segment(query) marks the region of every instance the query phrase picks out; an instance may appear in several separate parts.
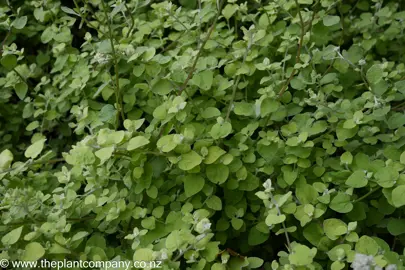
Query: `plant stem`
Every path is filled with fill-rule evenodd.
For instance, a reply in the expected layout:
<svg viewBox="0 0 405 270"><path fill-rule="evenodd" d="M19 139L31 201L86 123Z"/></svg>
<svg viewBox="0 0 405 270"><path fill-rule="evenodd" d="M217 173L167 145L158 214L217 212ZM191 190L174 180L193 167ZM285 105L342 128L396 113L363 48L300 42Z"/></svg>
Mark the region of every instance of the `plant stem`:
<svg viewBox="0 0 405 270"><path fill-rule="evenodd" d="M297 51L296 60L294 66L299 63L300 63L300 56L303 44L303 40L305 35L305 26L301 13L300 6L298 2L298 0L295 0L296 6L297 4L299 19L300 19L301 29L301 35L299 41L298 49ZM280 97L279 98L283 95L291 81L295 75L297 71L298 70L294 67L293 71L292 71L290 76L286 82L283 86L278 95Z"/></svg>
<svg viewBox="0 0 405 270"><path fill-rule="evenodd" d="M132 15L132 11L131 13L127 4L126 2L125 5L124 3L126 9L129 11L131 22L131 26L126 36L128 38L133 29L135 25L135 23L134 19ZM138 2L137 0L137 4L138 6ZM135 11L137 8L136 6Z"/></svg>
<svg viewBox="0 0 405 270"><path fill-rule="evenodd" d="M231 113L234 100L236 93L237 87L239 83L241 76L242 75L238 75L235 83L233 86L233 90L231 99L229 105L225 121L228 121ZM248 45L246 49L245 53L243 57L242 65L245 63L246 59L251 47L252 43L253 36L251 34L248 43Z"/></svg>
<svg viewBox="0 0 405 270"><path fill-rule="evenodd" d="M106 16L110 42L112 51L114 64L115 80L115 91L116 101L118 109L117 114L117 126L119 126L119 116L121 115L123 122L125 118L123 110L122 102L120 94L119 78L118 69L118 62L116 52L114 47L113 34L111 26L109 17L107 11L106 5L104 1L101 1L102 3L105 16Z"/></svg>
<svg viewBox="0 0 405 270"><path fill-rule="evenodd" d="M222 11L222 8L225 2L225 0L221 0L221 2L218 9L218 12L214 20L213 24L212 24L206 37L202 43L200 48L195 59L191 69L185 81L181 87L178 93L178 95L182 95L181 94L186 87L188 83L193 76L198 60L202 52L202 51L210 37L215 27L220 15Z"/></svg>
<svg viewBox="0 0 405 270"><path fill-rule="evenodd" d="M228 120L230 116L231 110L232 112L233 101L236 94L237 87L239 83L240 77L239 75L236 80L236 81L233 86L233 90L231 100L229 104L226 116L225 121L229 121Z"/></svg>
<svg viewBox="0 0 405 270"><path fill-rule="evenodd" d="M300 63L300 56L303 45L303 40L306 32L305 27L305 26L301 13L300 6L298 2L298 0L295 0L296 5L297 5L301 28L301 34L299 40L295 64L293 69L289 77L282 87L278 94L278 99L280 99L287 89L290 83L296 74L297 70L298 71L295 67L296 64ZM265 122L265 127L267 126L269 121L270 121L271 115L272 114L269 114ZM311 20L309 25L309 29L313 28L312 27L312 20Z"/></svg>
<svg viewBox="0 0 405 270"><path fill-rule="evenodd" d="M10 223L5 224L3 225L14 226L19 226L31 224L39 224L47 222L47 220L35 220L31 222L23 221L24 222ZM77 218L69 218L65 220L68 222L78 222L82 221L91 220L96 218L96 216L87 216L89 217Z"/></svg>
<svg viewBox="0 0 405 270"><path fill-rule="evenodd" d="M174 41L173 41L160 52L162 54L173 47L174 45L178 43L179 40L183 37L186 32L187 34L187 31L182 32Z"/></svg>
<svg viewBox="0 0 405 270"><path fill-rule="evenodd" d="M286 239L288 247L288 250L291 251L291 245L288 233L286 229L285 222L282 222L282 225ZM274 199L273 195L270 192L270 197L272 202L275 206L277 210L279 215L281 215L281 212L278 206L278 204Z"/></svg>
<svg viewBox="0 0 405 270"><path fill-rule="evenodd" d="M199 13L199 27L198 25L199 31L199 36L201 36L202 29L201 31L202 21L201 11L202 9L201 0L198 0L198 4L199 10L198 15ZM198 46L200 46L201 41L199 37L198 42Z"/></svg>
<svg viewBox="0 0 405 270"><path fill-rule="evenodd" d="M208 235L204 235L204 237L200 238L202 239L197 240L195 244L190 245L183 251L179 253L177 257L172 261L175 262L181 258L185 253L195 247L193 246L196 244L206 237Z"/></svg>
<svg viewBox="0 0 405 270"><path fill-rule="evenodd" d="M13 68L13 70L22 81L30 85L32 84L22 76L21 73L17 72L19 71L15 69L17 68Z"/></svg>
<svg viewBox="0 0 405 270"><path fill-rule="evenodd" d="M3 47L5 44L5 43L9 37L11 33L11 28L10 28L6 35L1 44L0 52L1 56L3 52Z"/></svg>
<svg viewBox="0 0 405 270"><path fill-rule="evenodd" d="M377 188L371 190L366 194L352 202L355 203L359 202L361 201L369 196L380 189L381 189L381 187L377 187Z"/></svg>
<svg viewBox="0 0 405 270"><path fill-rule="evenodd" d="M89 22L81 11L79 6L78 5L76 0L73 0L74 3L76 8L77 8L80 16L85 23L89 26L90 26L101 33L101 34L105 35L105 33L96 27L96 26Z"/></svg>
<svg viewBox="0 0 405 270"><path fill-rule="evenodd" d="M15 170L25 168L23 167L28 167L33 165L44 164L51 164L65 161L65 159L63 158L60 158L56 159L44 161L28 162L24 164L24 165L17 168L12 168L1 171L0 170L0 174L7 173Z"/></svg>

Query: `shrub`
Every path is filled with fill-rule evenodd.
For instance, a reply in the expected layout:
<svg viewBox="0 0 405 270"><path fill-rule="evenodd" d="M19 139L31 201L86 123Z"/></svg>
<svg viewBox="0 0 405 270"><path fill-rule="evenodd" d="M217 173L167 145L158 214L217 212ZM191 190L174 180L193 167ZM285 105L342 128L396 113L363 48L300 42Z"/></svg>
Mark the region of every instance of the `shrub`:
<svg viewBox="0 0 405 270"><path fill-rule="evenodd" d="M405 64L405 2L392 0L285 0L265 1L211 0L170 2L121 0L27 1L7 0L0 13L2 36L0 113L1 245L0 259L33 261L40 260L162 260L164 269L349 269L404 269L405 222L403 215L405 200Z"/></svg>

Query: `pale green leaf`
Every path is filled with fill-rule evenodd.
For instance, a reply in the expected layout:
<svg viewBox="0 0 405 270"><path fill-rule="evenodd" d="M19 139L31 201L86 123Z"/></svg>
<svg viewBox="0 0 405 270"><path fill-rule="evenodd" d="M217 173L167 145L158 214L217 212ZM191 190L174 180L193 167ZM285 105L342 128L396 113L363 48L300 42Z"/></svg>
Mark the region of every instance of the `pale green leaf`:
<svg viewBox="0 0 405 270"><path fill-rule="evenodd" d="M44 147L44 142L45 144L46 139L43 139L39 140L34 143L27 148L24 154L26 158L33 158L33 159L37 157L42 151Z"/></svg>
<svg viewBox="0 0 405 270"><path fill-rule="evenodd" d="M146 145L149 144L149 139L143 136L137 136L133 138L128 142L127 150L130 151L137 149Z"/></svg>
<svg viewBox="0 0 405 270"><path fill-rule="evenodd" d="M27 244L25 248L24 254L22 258L25 261L36 261L38 260L45 255L45 250L41 244L37 242L32 242L28 244Z"/></svg>
<svg viewBox="0 0 405 270"><path fill-rule="evenodd" d="M184 176L184 185L185 193L187 197L190 197L196 194L201 191L204 186L205 182L204 178L199 175L192 174L188 174L185 178Z"/></svg>
<svg viewBox="0 0 405 270"><path fill-rule="evenodd" d="M19 30L24 28L27 22L27 16L22 16L17 18L13 21L12 25L14 28L19 29Z"/></svg>
<svg viewBox="0 0 405 270"><path fill-rule="evenodd" d="M28 89L28 87L26 83L24 82L19 82L21 83L17 83L14 87L16 93L20 100L23 100L25 97L27 93Z"/></svg>
<svg viewBox="0 0 405 270"><path fill-rule="evenodd" d="M368 69L366 73L366 77L369 83L374 84L374 85L380 82L383 78L383 70L380 64L375 64Z"/></svg>
<svg viewBox="0 0 405 270"><path fill-rule="evenodd" d="M22 232L23 226L21 226L17 228L12 230L6 234L2 237L1 241L5 247L10 246L16 243L20 238Z"/></svg>
<svg viewBox="0 0 405 270"><path fill-rule="evenodd" d="M202 160L201 156L196 153L195 151L191 151L191 152L181 155L181 159L178 164L178 165L180 169L185 171L190 170L199 165L200 163L201 165Z"/></svg>
<svg viewBox="0 0 405 270"><path fill-rule="evenodd" d="M4 149L0 154L0 170L8 169L10 166L14 158L14 157L11 151L7 149Z"/></svg>
<svg viewBox="0 0 405 270"><path fill-rule="evenodd" d="M337 16L326 15L323 19L323 24L326 26L330 26L338 24L340 22L340 18L341 17Z"/></svg>

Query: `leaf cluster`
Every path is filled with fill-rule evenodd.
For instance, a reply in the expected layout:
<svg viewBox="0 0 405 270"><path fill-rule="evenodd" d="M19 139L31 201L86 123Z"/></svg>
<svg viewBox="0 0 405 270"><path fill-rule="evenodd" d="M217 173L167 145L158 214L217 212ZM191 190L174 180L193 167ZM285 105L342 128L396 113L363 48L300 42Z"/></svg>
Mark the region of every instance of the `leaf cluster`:
<svg viewBox="0 0 405 270"><path fill-rule="evenodd" d="M405 194L405 4L394 0L278 0L272 1L202 0L194 1L82 0L8 1L0 9L1 54L0 65L0 259L17 260L161 260L165 269L296 269L404 269L405 227L404 212Z"/></svg>

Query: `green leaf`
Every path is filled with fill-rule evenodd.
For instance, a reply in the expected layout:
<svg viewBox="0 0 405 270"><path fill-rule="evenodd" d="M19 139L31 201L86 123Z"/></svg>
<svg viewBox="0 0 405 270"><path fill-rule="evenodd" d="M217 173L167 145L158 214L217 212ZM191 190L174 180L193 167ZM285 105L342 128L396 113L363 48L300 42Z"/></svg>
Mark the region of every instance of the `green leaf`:
<svg viewBox="0 0 405 270"><path fill-rule="evenodd" d="M128 131L133 132L137 131L143 124L145 121L145 119L143 117L142 119L132 120L126 119L123 124L124 124L124 126Z"/></svg>
<svg viewBox="0 0 405 270"><path fill-rule="evenodd" d="M249 265L249 267L254 269L257 268L261 267L263 265L264 261L263 259L256 257L248 257Z"/></svg>
<svg viewBox="0 0 405 270"><path fill-rule="evenodd" d="M214 196L209 197L206 201L207 206L212 209L216 211L218 211L222 210L222 203L221 199L217 196L213 195Z"/></svg>
<svg viewBox="0 0 405 270"><path fill-rule="evenodd" d="M402 81L399 81L394 84L396 89L400 92L400 93L405 94L405 80L400 80Z"/></svg>
<svg viewBox="0 0 405 270"><path fill-rule="evenodd" d="M140 179L144 172L144 171L143 167L135 167L133 170L132 175L134 178L139 179Z"/></svg>
<svg viewBox="0 0 405 270"><path fill-rule="evenodd" d="M220 116L221 114L221 113L217 108L213 107L209 107L205 109L201 114L202 117L206 119L207 119Z"/></svg>
<svg viewBox="0 0 405 270"><path fill-rule="evenodd" d="M183 241L180 234L178 230L175 230L170 233L166 239L166 248L170 250L175 250L181 247L181 245L183 242Z"/></svg>
<svg viewBox="0 0 405 270"><path fill-rule="evenodd" d="M11 54L8 54L2 57L0 63L1 61L2 66L9 70L11 70L16 67L17 63L17 58L16 56Z"/></svg>
<svg viewBox="0 0 405 270"><path fill-rule="evenodd" d="M70 28L66 27L63 27L54 37L53 36L54 40L60 43L66 43L71 41L72 37L71 33Z"/></svg>
<svg viewBox="0 0 405 270"><path fill-rule="evenodd" d="M227 20L229 20L234 14L238 9L238 5L234 4L228 4L223 8L222 13L226 19Z"/></svg>
<svg viewBox="0 0 405 270"><path fill-rule="evenodd" d="M152 215L151 217L149 217L142 219L141 224L143 228L151 230L155 229L156 225L155 219Z"/></svg>
<svg viewBox="0 0 405 270"><path fill-rule="evenodd" d="M344 262L338 261L334 261L331 265L331 270L340 270L345 268L346 264Z"/></svg>
<svg viewBox="0 0 405 270"><path fill-rule="evenodd" d="M72 9L65 6L61 6L61 10L68 14L79 16L81 16L77 13Z"/></svg>
<svg viewBox="0 0 405 270"><path fill-rule="evenodd" d="M200 155L194 151L192 151L181 155L181 159L178 164L178 166L181 170L186 171L190 170L202 163L202 159Z"/></svg>
<svg viewBox="0 0 405 270"><path fill-rule="evenodd" d="M397 187L392 191L392 201L394 206L398 208L401 207L405 205L405 195L404 197L405 191L405 185L401 185Z"/></svg>
<svg viewBox="0 0 405 270"><path fill-rule="evenodd" d="M353 157L351 153L350 152L346 152L344 153L343 153L340 159L341 161L341 163L346 164L351 164L353 160Z"/></svg>
<svg viewBox="0 0 405 270"><path fill-rule="evenodd" d="M287 217L283 214L280 215L276 214L269 213L266 218L265 221L266 225L270 226L284 222L286 218Z"/></svg>
<svg viewBox="0 0 405 270"><path fill-rule="evenodd" d="M304 266L311 265L315 256L317 252L317 251L316 247L311 249L304 245L299 244L295 244L293 248L293 252L288 256L288 258L291 264L298 266Z"/></svg>
<svg viewBox="0 0 405 270"><path fill-rule="evenodd" d="M22 232L23 226L19 226L21 227L16 228L6 234L2 237L1 241L3 244L3 245L7 247L12 245L16 243L20 238Z"/></svg>
<svg viewBox="0 0 405 270"><path fill-rule="evenodd" d="M173 150L178 144L175 140L175 135L173 134L169 135L167 135L160 138L157 142L157 147L163 152L169 152Z"/></svg>
<svg viewBox="0 0 405 270"><path fill-rule="evenodd" d="M405 219L395 219L393 218L389 220L387 225L387 229L391 235L396 236L400 235L405 233Z"/></svg>
<svg viewBox="0 0 405 270"><path fill-rule="evenodd" d="M151 60L154 56L156 52L156 49L152 47L150 48L149 48L144 52L142 57L144 62L147 62Z"/></svg>
<svg viewBox="0 0 405 270"><path fill-rule="evenodd" d="M382 80L383 80L383 70L380 64L376 64L372 66L367 70L366 77L369 83L374 85L378 83Z"/></svg>
<svg viewBox="0 0 405 270"><path fill-rule="evenodd" d="M136 250L133 256L133 260L136 261L150 261L154 260L153 250L152 250L148 248L140 248Z"/></svg>
<svg viewBox="0 0 405 270"><path fill-rule="evenodd" d="M89 232L85 231L80 231L82 232L77 232L71 239L72 242L77 241L84 238L85 237L89 235Z"/></svg>
<svg viewBox="0 0 405 270"><path fill-rule="evenodd" d="M375 179L376 177L377 182L381 187L388 188L392 187L395 185L396 181L399 177L399 173L394 169L396 168L388 167L384 167L379 169L378 170L375 174Z"/></svg>
<svg viewBox="0 0 405 270"><path fill-rule="evenodd" d="M340 21L340 17L338 16L334 16L328 15L323 18L323 24L326 26L330 26L338 24Z"/></svg>
<svg viewBox="0 0 405 270"><path fill-rule="evenodd" d="M293 185L298 176L298 172L293 170L291 166L283 166L281 169L283 173L284 181L289 185ZM301 190L301 188L299 192L298 190L298 194ZM305 200L307 199L302 199ZM298 196L300 196L299 194ZM305 203L304 201L303 203Z"/></svg>
<svg viewBox="0 0 405 270"><path fill-rule="evenodd" d="M42 32L41 37L41 42L45 44L50 42L54 37L57 34L53 31L52 26L51 26L49 27L48 27Z"/></svg>
<svg viewBox="0 0 405 270"><path fill-rule="evenodd" d="M296 187L296 195L299 201L303 204L311 204L316 202L318 196L318 192L316 190L312 185L306 184L301 184Z"/></svg>
<svg viewBox="0 0 405 270"><path fill-rule="evenodd" d="M93 149L89 147L85 146L81 146L75 148L70 151L69 155L66 155L65 158L67 163L73 165L80 165L78 166L94 164L93 163L95 162L95 157L93 153Z"/></svg>
<svg viewBox="0 0 405 270"><path fill-rule="evenodd" d="M197 86L203 90L207 91L208 90L212 87L213 82L214 74L212 70L205 70L201 72L196 74L195 74L191 80L192 83Z"/></svg>
<svg viewBox="0 0 405 270"><path fill-rule="evenodd" d="M217 146L210 146L208 149L208 155L205 157L204 162L206 164L211 164L218 160L219 158L225 154L226 154L226 151Z"/></svg>
<svg viewBox="0 0 405 270"><path fill-rule="evenodd" d="M144 73L145 69L145 65L144 64L141 64L134 66L133 70L133 74L137 77L139 77Z"/></svg>
<svg viewBox="0 0 405 270"><path fill-rule="evenodd" d="M208 165L206 168L206 172L208 179L212 182L216 184L221 184L225 182L228 178L229 174L229 168L226 166L222 164L211 164L213 165Z"/></svg>
<svg viewBox="0 0 405 270"><path fill-rule="evenodd" d="M280 104L277 100L268 98L267 98L263 100L260 107L260 113L261 117L264 117L271 113L276 112L278 109L280 105Z"/></svg>
<svg viewBox="0 0 405 270"><path fill-rule="evenodd" d="M12 25L14 28L19 29L19 30L24 28L27 22L27 16L22 16L17 18L13 21Z"/></svg>
<svg viewBox="0 0 405 270"><path fill-rule="evenodd" d="M361 188L367 186L368 182L364 170L358 170L354 172L350 175L350 177L346 180L345 184L351 187L356 188Z"/></svg>
<svg viewBox="0 0 405 270"><path fill-rule="evenodd" d="M100 121L104 122L108 122L114 119L116 115L117 112L113 105L109 104L108 104L104 106L100 109L99 116Z"/></svg>
<svg viewBox="0 0 405 270"><path fill-rule="evenodd" d="M24 82L19 82L21 83L17 83L14 87L16 93L20 100L23 100L25 97L27 93L28 89L28 85Z"/></svg>
<svg viewBox="0 0 405 270"><path fill-rule="evenodd" d="M127 150L130 151L137 149L146 145L149 144L150 140L143 136L137 136L133 138L128 142Z"/></svg>
<svg viewBox="0 0 405 270"><path fill-rule="evenodd" d="M25 248L24 254L22 258L23 261L36 261L38 260L45 255L45 250L41 244L37 242L32 242L28 244L27 244Z"/></svg>
<svg viewBox="0 0 405 270"><path fill-rule="evenodd" d="M92 205L96 203L97 201L97 199L94 194L90 194L90 195L86 197L84 201L85 205Z"/></svg>
<svg viewBox="0 0 405 270"><path fill-rule="evenodd" d="M103 40L97 44L97 50L100 54L101 53L107 54L112 52L112 49L111 44L109 39L105 39Z"/></svg>
<svg viewBox="0 0 405 270"><path fill-rule="evenodd" d="M388 119L388 127L391 129L396 129L401 127L405 125L405 115L402 113L393 113Z"/></svg>
<svg viewBox="0 0 405 270"><path fill-rule="evenodd" d="M190 174L185 177L184 178L184 185L185 193L187 197L190 197L196 194L202 190L204 186L205 182L204 178L199 175L191 174Z"/></svg>
<svg viewBox="0 0 405 270"><path fill-rule="evenodd" d="M252 116L254 113L254 105L249 103L243 102L235 102L234 105L235 105L234 109L234 113L237 115L248 116Z"/></svg>
<svg viewBox="0 0 405 270"><path fill-rule="evenodd" d="M240 230L242 227L244 223L242 219L236 218L232 218L231 220L231 224L234 229L236 230Z"/></svg>
<svg viewBox="0 0 405 270"><path fill-rule="evenodd" d="M11 151L7 149L4 149L0 154L0 170L4 170L9 168L12 163L14 157Z"/></svg>
<svg viewBox="0 0 405 270"><path fill-rule="evenodd" d="M97 139L97 144L101 146L109 146L118 144L122 142L124 138L125 134L125 132L123 131L115 131L108 129L101 129L98 134Z"/></svg>
<svg viewBox="0 0 405 270"><path fill-rule="evenodd" d="M405 151L401 153L403 154L400 155L400 162L401 164L405 164Z"/></svg>
<svg viewBox="0 0 405 270"><path fill-rule="evenodd" d="M375 240L369 236L363 235L356 244L355 247L356 252L367 255L375 256L378 253L379 247Z"/></svg>
<svg viewBox="0 0 405 270"><path fill-rule="evenodd" d="M99 158L101 161L100 165L102 164L109 159L112 155L114 151L114 147L112 146L108 147L106 147L99 150L95 152L95 156Z"/></svg>
<svg viewBox="0 0 405 270"><path fill-rule="evenodd" d="M227 137L232 131L232 125L228 122L226 122L221 125L222 124L217 123L213 126L210 132L210 136L211 135L213 139L218 139Z"/></svg>
<svg viewBox="0 0 405 270"><path fill-rule="evenodd" d="M357 126L353 119L349 119L345 121L343 125L343 128L348 129L352 129Z"/></svg>
<svg viewBox="0 0 405 270"><path fill-rule="evenodd" d="M330 219L324 220L323 224L323 228L326 235L329 239L334 240L338 239L338 237L347 233L348 231L347 225L342 221L338 219L332 218Z"/></svg>
<svg viewBox="0 0 405 270"><path fill-rule="evenodd" d="M225 264L219 263L215 263L212 265L210 270L227 270L227 266Z"/></svg>
<svg viewBox="0 0 405 270"><path fill-rule="evenodd" d="M99 96L103 91L106 87L107 86L109 85L110 81L106 81L106 82L99 86L97 89L96 93L94 93L93 98L93 99Z"/></svg>
<svg viewBox="0 0 405 270"><path fill-rule="evenodd" d="M40 140L39 140L34 143L27 148L24 154L26 156L24 157L35 159L42 151L44 147L44 142L45 144L46 139L42 139Z"/></svg>
<svg viewBox="0 0 405 270"><path fill-rule="evenodd" d="M353 205L350 200L350 195L340 192L331 200L329 207L333 210L339 213L346 213L350 212L353 208Z"/></svg>
<svg viewBox="0 0 405 270"><path fill-rule="evenodd" d="M254 246L259 245L267 241L269 235L268 233L264 233L260 231L255 227L252 227L249 232L248 239L248 243L250 246ZM267 231L268 231L267 226L266 224L265 226Z"/></svg>
<svg viewBox="0 0 405 270"><path fill-rule="evenodd" d="M159 191L158 190L156 187L157 186L151 186L146 192L146 193L150 198L155 199L156 199Z"/></svg>
<svg viewBox="0 0 405 270"><path fill-rule="evenodd" d="M165 79L161 79L158 81L152 86L151 91L156 94L161 95L166 95L170 93L173 89L172 85L169 80Z"/></svg>

